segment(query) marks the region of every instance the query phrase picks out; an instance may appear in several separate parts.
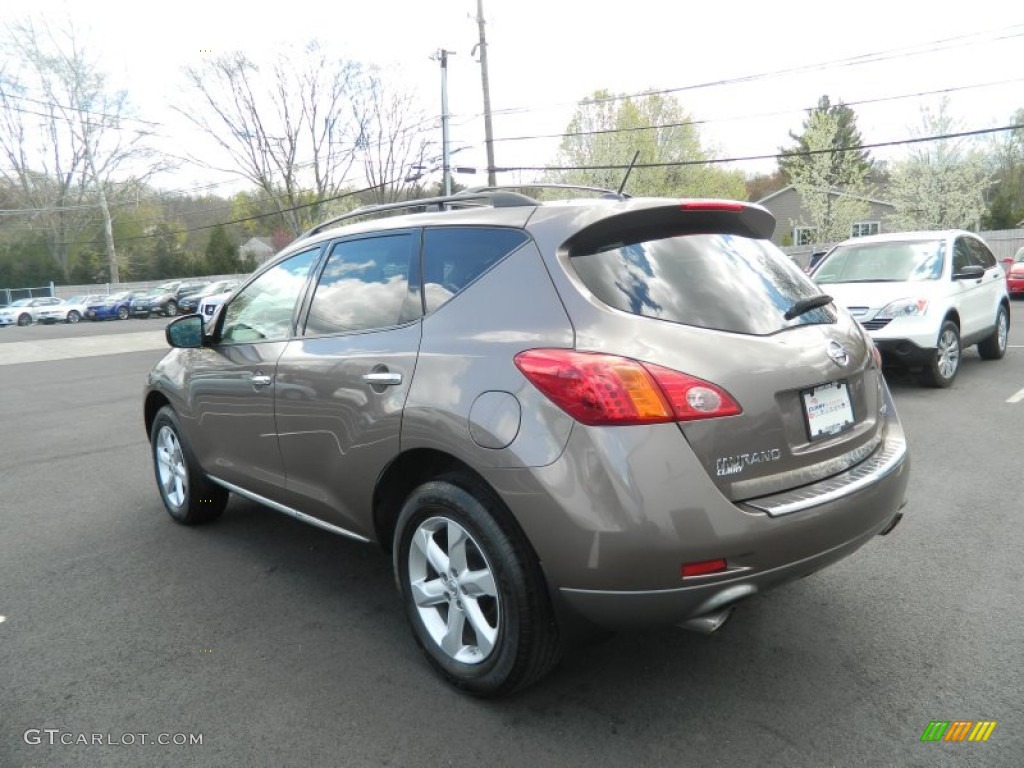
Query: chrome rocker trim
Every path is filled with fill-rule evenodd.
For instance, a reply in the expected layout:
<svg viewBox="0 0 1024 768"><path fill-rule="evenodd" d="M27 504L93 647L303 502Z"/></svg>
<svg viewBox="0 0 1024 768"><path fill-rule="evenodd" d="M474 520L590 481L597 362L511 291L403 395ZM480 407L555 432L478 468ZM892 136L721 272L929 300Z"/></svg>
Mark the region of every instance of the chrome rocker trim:
<svg viewBox="0 0 1024 768"><path fill-rule="evenodd" d="M238 495L294 518L300 521L349 538L365 543L369 543L369 539L363 536L326 522L251 492L214 476L208 476L209 480Z"/></svg>

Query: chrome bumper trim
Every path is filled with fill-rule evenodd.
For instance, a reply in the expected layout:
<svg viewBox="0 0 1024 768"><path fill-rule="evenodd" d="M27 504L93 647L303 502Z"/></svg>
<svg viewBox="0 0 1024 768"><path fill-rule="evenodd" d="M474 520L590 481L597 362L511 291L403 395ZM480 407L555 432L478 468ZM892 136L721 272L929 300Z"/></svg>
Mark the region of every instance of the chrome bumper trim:
<svg viewBox="0 0 1024 768"><path fill-rule="evenodd" d="M907 451L906 441L890 438L881 450L858 465L847 471L823 481L785 492L741 502L741 506L745 506L764 512L773 517L789 514L837 500L868 487L896 470L903 464Z"/></svg>

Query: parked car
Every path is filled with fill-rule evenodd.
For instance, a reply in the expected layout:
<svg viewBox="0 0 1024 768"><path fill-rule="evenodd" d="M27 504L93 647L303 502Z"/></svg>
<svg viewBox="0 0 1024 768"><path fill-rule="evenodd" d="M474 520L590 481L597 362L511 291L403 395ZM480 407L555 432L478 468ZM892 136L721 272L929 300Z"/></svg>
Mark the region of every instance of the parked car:
<svg viewBox="0 0 1024 768"><path fill-rule="evenodd" d="M13 325L26 326L38 321L40 314L49 307L60 304L61 300L56 297L36 297L16 300L6 307L0 309L0 326Z"/></svg>
<svg viewBox="0 0 1024 768"><path fill-rule="evenodd" d="M218 280L210 283L198 291L182 296L178 304L178 309L181 314L192 314L198 312L201 301L206 297L226 293L238 286L240 281L236 280Z"/></svg>
<svg viewBox="0 0 1024 768"><path fill-rule="evenodd" d="M220 293L205 296L199 301L198 312L204 319L204 323L208 323L213 320L218 309L231 295L234 289L230 289Z"/></svg>
<svg viewBox="0 0 1024 768"><path fill-rule="evenodd" d="M79 295L62 300L58 303L43 308L38 315L37 322L44 323L51 323L64 322L72 324L77 323L85 316L89 303L104 299L98 295Z"/></svg>
<svg viewBox="0 0 1024 768"><path fill-rule="evenodd" d="M888 362L921 369L924 382L934 387L949 387L959 372L963 348L976 344L983 359L1001 359L1006 351L1010 319L1007 285L1001 268L985 242L974 234L959 230L885 234L854 238L835 246L813 272L813 279L864 325Z"/></svg>
<svg viewBox="0 0 1024 768"><path fill-rule="evenodd" d="M1024 295L1024 246L1015 255L1012 262L1006 270L1007 290L1011 297L1016 297Z"/></svg>
<svg viewBox="0 0 1024 768"><path fill-rule="evenodd" d="M769 241L776 221L753 203L623 198L545 203L501 189L363 209L357 215L393 214L412 204L431 212L326 222L299 239L234 292L205 331L200 316L179 317L165 329L172 351L148 374L143 416L161 500L173 520L189 526L218 518L231 492L355 540L377 542L390 554L413 636L434 668L451 683L477 695L502 695L539 679L577 639L593 632L673 623L705 633L719 628L739 601L828 566L893 528L901 517L910 470L905 437L869 335Z"/></svg>
<svg viewBox="0 0 1024 768"><path fill-rule="evenodd" d="M120 292L104 297L98 301L91 302L86 308L86 317L92 321L112 319L126 320L129 316L131 302L134 295L130 292Z"/></svg>
<svg viewBox="0 0 1024 768"><path fill-rule="evenodd" d="M178 314L178 303L181 297L202 289L207 284L202 282L189 282L175 281L163 284L151 290L136 296L132 302L130 310L133 317L148 317L153 314L157 314L172 318Z"/></svg>

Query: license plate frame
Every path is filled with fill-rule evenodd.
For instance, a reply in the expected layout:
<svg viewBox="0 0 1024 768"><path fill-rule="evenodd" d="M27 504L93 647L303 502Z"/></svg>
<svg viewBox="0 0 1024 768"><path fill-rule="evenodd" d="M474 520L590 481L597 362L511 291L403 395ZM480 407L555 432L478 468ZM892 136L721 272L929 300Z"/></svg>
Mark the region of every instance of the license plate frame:
<svg viewBox="0 0 1024 768"><path fill-rule="evenodd" d="M809 440L815 442L834 437L852 429L856 423L856 416L850 396L848 381L837 380L801 391L800 395L805 424Z"/></svg>

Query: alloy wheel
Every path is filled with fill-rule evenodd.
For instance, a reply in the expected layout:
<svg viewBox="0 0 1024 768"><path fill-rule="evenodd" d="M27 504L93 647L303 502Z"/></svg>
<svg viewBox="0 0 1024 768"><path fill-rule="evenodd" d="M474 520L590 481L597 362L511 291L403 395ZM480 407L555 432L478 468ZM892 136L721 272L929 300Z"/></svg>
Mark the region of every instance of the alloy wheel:
<svg viewBox="0 0 1024 768"><path fill-rule="evenodd" d="M175 507L181 507L185 501L188 491L188 472L180 442L173 429L165 425L160 428L157 437L155 449L157 468L161 490L168 503Z"/></svg>
<svg viewBox="0 0 1024 768"><path fill-rule="evenodd" d="M411 594L420 618L431 639L450 659L466 664L476 664L485 661L494 651L500 629L500 604L493 570L479 544L461 525L447 518L433 516L423 521L413 533L408 556L408 577Z"/></svg>

